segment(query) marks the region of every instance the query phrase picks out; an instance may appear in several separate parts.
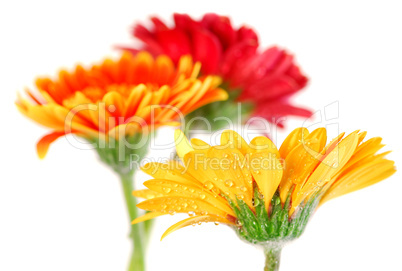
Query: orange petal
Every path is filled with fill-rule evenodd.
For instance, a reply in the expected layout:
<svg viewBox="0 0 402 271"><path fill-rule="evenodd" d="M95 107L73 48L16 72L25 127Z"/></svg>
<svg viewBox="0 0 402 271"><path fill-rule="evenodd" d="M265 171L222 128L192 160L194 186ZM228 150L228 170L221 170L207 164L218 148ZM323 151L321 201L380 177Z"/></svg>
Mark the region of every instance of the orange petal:
<svg viewBox="0 0 402 271"><path fill-rule="evenodd" d="M39 142L37 144L37 152L40 159L43 159L46 155L51 143L52 143L60 137L65 135L65 133L63 132L54 132L52 133L47 135L41 138Z"/></svg>

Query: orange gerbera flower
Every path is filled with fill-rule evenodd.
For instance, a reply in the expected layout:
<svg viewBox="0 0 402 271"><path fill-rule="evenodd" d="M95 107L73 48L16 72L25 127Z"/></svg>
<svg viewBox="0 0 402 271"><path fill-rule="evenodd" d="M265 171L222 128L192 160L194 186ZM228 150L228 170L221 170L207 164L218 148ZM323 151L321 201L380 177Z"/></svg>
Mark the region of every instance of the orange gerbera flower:
<svg viewBox="0 0 402 271"><path fill-rule="evenodd" d="M227 92L217 87L222 82L218 76L210 76L199 78L200 63L193 64L191 56L183 56L176 67L168 56L160 56L154 59L149 53L142 52L135 56L125 52L119 60L106 59L99 65L95 65L87 69L77 66L73 72L61 70L58 79L40 78L35 82L41 95L37 95L30 91L26 91L31 100L19 97L16 103L18 108L24 115L40 124L52 129L51 133L43 137L37 144L38 153L41 158L45 156L50 144L62 135L72 133L90 140L105 140L133 134L140 132L150 132L160 125L171 124L180 117L208 103L227 99Z"/></svg>
<svg viewBox="0 0 402 271"><path fill-rule="evenodd" d="M298 128L290 134L279 149L266 137L256 137L248 145L240 135L232 131L223 131L220 146L211 146L197 139L192 139L190 144L179 130L176 131L176 150L183 163L173 162L167 164L153 163L145 165L143 171L156 178L143 183L149 189L134 191L135 196L147 198L137 207L151 212L134 220L135 224L160 215L178 213L188 213L191 217L181 221L169 228L162 237L180 228L202 222L211 222L227 224L235 229L243 239L265 247L268 259L266 270L277 270L281 248L285 242L300 237L311 215L318 205L334 198L374 184L395 173L394 162L383 158L388 153L376 154L383 146L380 138L373 138L363 143L366 133L354 132L344 138L344 132L326 146L327 137L325 128L320 128L310 132L304 128Z"/></svg>
<svg viewBox="0 0 402 271"><path fill-rule="evenodd" d="M194 64L190 56L182 56L176 66L169 57L161 55L154 59L149 53L141 52L135 56L126 52L118 60L106 59L99 65L95 65L87 69L77 66L73 72L61 71L57 80L42 78L35 81L40 94L27 91L28 99L19 97L16 103L19 110L27 117L51 129L51 133L43 137L37 144L38 155L42 158L45 156L50 144L65 134L73 134L86 139L93 144L101 159L119 174L131 222L138 216L135 198L130 194L134 188L133 179L136 164L147 153L149 137L156 128L162 125L174 124L186 114L206 104L227 99L228 94L217 86L221 83L220 77L214 76L199 77L200 63ZM144 243L142 239L149 233L149 225L131 225L131 233L134 249L128 270L145 271ZM137 161L130 161L136 156Z"/></svg>

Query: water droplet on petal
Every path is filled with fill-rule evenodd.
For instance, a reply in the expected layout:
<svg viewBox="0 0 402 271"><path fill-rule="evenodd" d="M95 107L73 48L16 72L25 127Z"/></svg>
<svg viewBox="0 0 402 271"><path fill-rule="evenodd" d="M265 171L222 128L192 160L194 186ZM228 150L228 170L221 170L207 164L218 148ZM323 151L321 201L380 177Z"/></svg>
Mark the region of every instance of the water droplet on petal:
<svg viewBox="0 0 402 271"><path fill-rule="evenodd" d="M204 185L204 187L210 190L215 186L211 183L213 182L207 181Z"/></svg>
<svg viewBox="0 0 402 271"><path fill-rule="evenodd" d="M187 213L189 214L187 215L191 216L195 216L195 212L193 211L191 211Z"/></svg>
<svg viewBox="0 0 402 271"><path fill-rule="evenodd" d="M233 181L229 179L225 181L225 186L228 187L232 187L234 183L233 182Z"/></svg>

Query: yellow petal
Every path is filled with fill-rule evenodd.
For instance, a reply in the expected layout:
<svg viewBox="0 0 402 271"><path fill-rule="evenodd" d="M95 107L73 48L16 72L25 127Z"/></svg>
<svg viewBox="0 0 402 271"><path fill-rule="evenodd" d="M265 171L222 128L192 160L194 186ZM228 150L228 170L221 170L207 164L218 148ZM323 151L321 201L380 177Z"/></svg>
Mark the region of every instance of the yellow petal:
<svg viewBox="0 0 402 271"><path fill-rule="evenodd" d="M382 139L378 137L375 137L365 142L356 148L356 151L345 166L341 171L339 171L337 175L343 174L349 170L354 168L354 167L360 165L358 164L366 158L372 156L384 146L385 145L381 144Z"/></svg>
<svg viewBox="0 0 402 271"><path fill-rule="evenodd" d="M238 149L244 156L248 151L249 149L249 145L246 142L239 134L232 130L225 130L221 135L221 144L222 148L234 148Z"/></svg>
<svg viewBox="0 0 402 271"><path fill-rule="evenodd" d="M355 131L343 140L337 145L331 147L327 150L327 154L323 156L321 162L305 183L302 188L300 186L295 189L292 196L292 207L290 211L290 216L296 208L303 200L308 198L313 193L321 189L321 187L330 182L332 176L336 174L347 162L350 158L354 152L356 148L358 140L358 136Z"/></svg>
<svg viewBox="0 0 402 271"><path fill-rule="evenodd" d="M164 196L164 194L151 190L147 189L143 189L141 190L136 190L132 192L132 195L136 197L146 199L150 199L158 197L160 197Z"/></svg>
<svg viewBox="0 0 402 271"><path fill-rule="evenodd" d="M174 136L175 140L176 150L178 155L181 159L189 152L194 151L194 150L186 137L183 132L179 129L178 128L175 132Z"/></svg>
<svg viewBox="0 0 402 271"><path fill-rule="evenodd" d="M211 146L207 143L201 140L196 138L192 138L191 140L191 144L194 150L195 149L209 149Z"/></svg>
<svg viewBox="0 0 402 271"><path fill-rule="evenodd" d="M215 195L211 192L207 190L203 187L192 185L187 185L177 182L169 180L159 179L155 179L144 182L144 185L148 188L159 193L163 194L164 196L175 197L182 197L198 199L202 200L223 211L233 216L235 216L227 201L219 195Z"/></svg>
<svg viewBox="0 0 402 271"><path fill-rule="evenodd" d="M250 160L250 170L264 198L266 210L269 210L269 206L272 198L276 191L279 185L282 178L283 170L282 164L278 158L278 150L267 149L267 151L259 152L252 154Z"/></svg>
<svg viewBox="0 0 402 271"><path fill-rule="evenodd" d="M168 228L162 236L161 239L162 240L167 236L173 232L179 229L183 228L187 226L194 225L198 223L209 222L223 223L224 224L233 225L234 223L222 217L209 215L205 215L207 216L201 216L191 217L181 221Z"/></svg>
<svg viewBox="0 0 402 271"><path fill-rule="evenodd" d="M280 159L280 154L275 145L270 139L264 136L260 136L252 139L249 145L249 151L247 151L251 154L258 152L268 152L274 154L277 159Z"/></svg>
<svg viewBox="0 0 402 271"><path fill-rule="evenodd" d="M307 128L301 127L302 128L297 128L290 133L286 138L282 144L279 150L279 151L281 158L285 159L292 149L296 147L305 138L309 135L309 132Z"/></svg>
<svg viewBox="0 0 402 271"><path fill-rule="evenodd" d="M141 170L156 179L163 179L172 180L183 184L196 185L202 186L202 183L191 175L188 171L188 169L182 165L177 161L170 161L167 163L162 163L154 162L148 163L141 167ZM187 168L189 166L186 164Z"/></svg>
<svg viewBox="0 0 402 271"><path fill-rule="evenodd" d="M208 158L207 162L208 168L215 173L216 177L212 183L224 193L229 196L232 200L236 200L236 198L244 200L253 211L254 208L252 203L253 193L252 178L251 173L248 168L248 161L238 149L219 149L216 147L212 147L207 154Z"/></svg>
<svg viewBox="0 0 402 271"><path fill-rule="evenodd" d="M281 201L285 202L287 197L290 190L294 184L304 184L312 172L319 162L320 152L325 145L326 137L316 137L313 132L306 137L297 147L294 147L286 157L284 165L284 173L281 181L280 188L280 193Z"/></svg>
<svg viewBox="0 0 402 271"><path fill-rule="evenodd" d="M163 216L161 215L166 215L166 213L156 212L149 212L143 215L138 217L131 222L131 224L135 224L152 219L156 217Z"/></svg>
<svg viewBox="0 0 402 271"><path fill-rule="evenodd" d="M188 213L193 212L197 215L204 215L209 214L221 216L226 217L227 213L216 207L208 203L203 200L194 198L174 197L161 197L147 200L146 200L136 205L138 208L154 212L168 213L172 214L175 213Z"/></svg>
<svg viewBox="0 0 402 271"><path fill-rule="evenodd" d="M394 162L384 159L377 159L372 162L353 169L353 170L342 176L329 188L320 201L320 205L331 199L344 195L377 183L394 174L397 171L394 167Z"/></svg>

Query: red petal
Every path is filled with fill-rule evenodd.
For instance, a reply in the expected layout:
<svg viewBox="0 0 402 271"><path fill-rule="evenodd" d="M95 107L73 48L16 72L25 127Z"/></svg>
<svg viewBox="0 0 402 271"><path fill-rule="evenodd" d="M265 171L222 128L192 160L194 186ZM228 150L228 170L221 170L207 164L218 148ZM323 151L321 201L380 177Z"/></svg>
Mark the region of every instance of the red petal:
<svg viewBox="0 0 402 271"><path fill-rule="evenodd" d="M237 30L237 37L238 41L244 41L255 42L257 46L259 42L258 37L254 30L245 26L242 26L241 28Z"/></svg>
<svg viewBox="0 0 402 271"><path fill-rule="evenodd" d="M142 49L147 51L154 55L158 55L163 53L163 49L157 41L155 33L150 32L148 29L141 25L136 25L133 31L134 36L143 41L145 45ZM125 47L119 47L125 50L128 50L134 53L139 50L132 49Z"/></svg>
<svg viewBox="0 0 402 271"><path fill-rule="evenodd" d="M176 27L176 29L178 29L188 31L192 30L192 29L201 27L200 23L197 22L192 19L189 15L185 14L180 14L176 13L173 15Z"/></svg>
<svg viewBox="0 0 402 271"><path fill-rule="evenodd" d="M160 19L156 17L152 17L151 20L153 22L154 26L154 32L162 31L170 29L160 20Z"/></svg>
<svg viewBox="0 0 402 271"><path fill-rule="evenodd" d="M222 55L222 49L221 45L216 37L206 30L199 29L192 31L192 41L194 45L193 52L194 60L202 62L202 69L203 73L208 74L213 74L217 73Z"/></svg>
<svg viewBox="0 0 402 271"><path fill-rule="evenodd" d="M306 118L311 116L312 112L309 110L297 107L291 105L286 101L281 101L276 100L272 101L261 102L256 105L256 109L254 115L255 116L261 117L266 119L270 122L283 128L283 124L284 120L283 117L291 115L294 116L304 117Z"/></svg>
<svg viewBox="0 0 402 271"><path fill-rule="evenodd" d="M177 29L172 29L174 30L170 30L157 32L157 36L158 44L162 47L163 53L171 57L176 64L182 55L191 54L191 43L189 38L186 33L182 31Z"/></svg>
<svg viewBox="0 0 402 271"><path fill-rule="evenodd" d="M204 27L208 29L214 34L215 34L220 41L224 50L228 49L232 45L236 42L237 36L237 32L234 30L228 17L218 15L213 13L205 14L201 22Z"/></svg>
<svg viewBox="0 0 402 271"><path fill-rule="evenodd" d="M240 86L242 81L241 75L240 74L244 73L246 67L249 59L256 54L257 49L257 45L246 42L242 42L244 43L239 43L233 46L226 51L223 58L221 68L221 72L224 78L230 81L232 86Z"/></svg>

